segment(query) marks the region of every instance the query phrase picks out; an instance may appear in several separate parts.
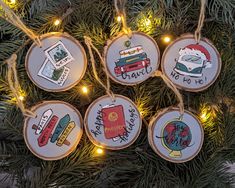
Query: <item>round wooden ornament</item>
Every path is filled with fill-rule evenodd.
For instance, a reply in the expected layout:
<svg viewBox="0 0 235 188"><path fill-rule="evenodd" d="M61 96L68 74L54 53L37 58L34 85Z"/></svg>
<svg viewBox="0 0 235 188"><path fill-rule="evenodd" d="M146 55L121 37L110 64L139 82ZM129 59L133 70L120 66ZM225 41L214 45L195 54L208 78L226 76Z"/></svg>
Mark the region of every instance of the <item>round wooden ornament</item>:
<svg viewBox="0 0 235 188"><path fill-rule="evenodd" d="M221 59L219 54L217 50L209 40L203 37L198 44L196 41L194 35L190 34L185 34L180 37L171 43L166 49L162 57L162 65L161 63L162 70L167 77L180 89L188 91L195 92L201 91L206 89L215 82L220 72L221 68Z"/></svg>
<svg viewBox="0 0 235 188"><path fill-rule="evenodd" d="M69 104L61 101L45 101L35 106L31 109L35 114L37 114L36 118L26 118L24 124L24 128L23 132L25 141L27 146L32 153L38 157L45 160L57 160L65 157L71 153L76 147L80 140L83 133L83 127L82 118L79 112L76 108Z"/></svg>
<svg viewBox="0 0 235 188"><path fill-rule="evenodd" d="M179 119L180 115L180 112L178 108L168 108L158 113L156 117L154 117L150 124L148 131L148 137L149 143L153 150L164 159L174 163L179 163L186 162L194 158L198 154L201 149L203 143L204 137L204 132L202 127L198 119L189 111L185 111L183 115Z"/></svg>
<svg viewBox="0 0 235 188"><path fill-rule="evenodd" d="M121 84L126 85L134 85L142 82L149 78L158 68L159 65L160 53L158 46L154 39L147 35L143 33L139 32L132 32L132 36L130 39L126 34L122 34L113 39L107 46L105 52L105 65L111 78L115 81Z"/></svg>
<svg viewBox="0 0 235 188"><path fill-rule="evenodd" d="M33 43L28 52L26 56L25 65L27 73L32 82L40 88L47 91L54 92L58 92L67 90L71 88L77 84L81 80L85 73L87 65L87 60L85 50L77 40L68 34L55 32L42 35L40 38L42 44L41 48L34 43Z"/></svg>
<svg viewBox="0 0 235 188"><path fill-rule="evenodd" d="M131 145L136 140L140 133L142 125L142 122L140 114L135 104L129 99L123 96L119 95L115 95L115 100L113 101L107 94L95 100L89 107L86 112L84 120L85 130L91 142L97 146L100 147L113 150L117 150L125 148Z"/></svg>

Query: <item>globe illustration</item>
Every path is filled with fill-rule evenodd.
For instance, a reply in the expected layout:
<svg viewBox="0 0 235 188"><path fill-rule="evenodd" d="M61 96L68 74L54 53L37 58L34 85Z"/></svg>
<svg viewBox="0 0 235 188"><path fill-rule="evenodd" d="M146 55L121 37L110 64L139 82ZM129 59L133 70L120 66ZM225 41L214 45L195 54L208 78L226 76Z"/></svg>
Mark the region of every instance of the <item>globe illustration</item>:
<svg viewBox="0 0 235 188"><path fill-rule="evenodd" d="M163 137L162 137L164 145L169 149L173 151L180 151L188 147L189 147L190 143L192 139L192 135L189 126L184 123L185 122L179 121L172 121L167 123L163 130Z"/></svg>

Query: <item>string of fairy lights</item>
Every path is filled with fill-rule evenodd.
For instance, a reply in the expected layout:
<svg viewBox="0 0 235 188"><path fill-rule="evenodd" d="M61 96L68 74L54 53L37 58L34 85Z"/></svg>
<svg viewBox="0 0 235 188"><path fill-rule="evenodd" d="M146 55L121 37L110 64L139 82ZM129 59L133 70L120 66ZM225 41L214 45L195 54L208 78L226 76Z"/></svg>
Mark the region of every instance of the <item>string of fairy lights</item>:
<svg viewBox="0 0 235 188"><path fill-rule="evenodd" d="M207 104L208 105L202 105L200 109L200 113L199 117L202 123L204 123L208 121L208 119L214 119L216 116L216 111L215 107L211 106ZM55 19L54 18L53 24L54 26L59 27L62 23L65 17L69 15L72 11L71 6L71 2L68 0L67 0L69 3L69 7L65 13L61 16ZM170 44L173 38L173 36L168 34L166 34L161 37L161 39L162 43L166 45ZM105 152L104 149L99 147L95 146L94 151L94 155L96 156L100 156L104 155ZM152 25L152 21L148 18L143 18L141 21L142 25L147 28L148 28ZM82 85L80 88L82 94L84 95L88 95L90 90L86 85ZM5 3L9 5L12 9L13 8L16 6L17 2L17 0L5 0ZM26 97L26 93L24 91L20 91L21 95L19 96L19 100L24 101ZM116 21L119 23L121 23L123 18L123 15L117 15L116 17ZM143 114L141 110L140 111L140 112L143 117ZM14 97L12 100L15 101Z"/></svg>

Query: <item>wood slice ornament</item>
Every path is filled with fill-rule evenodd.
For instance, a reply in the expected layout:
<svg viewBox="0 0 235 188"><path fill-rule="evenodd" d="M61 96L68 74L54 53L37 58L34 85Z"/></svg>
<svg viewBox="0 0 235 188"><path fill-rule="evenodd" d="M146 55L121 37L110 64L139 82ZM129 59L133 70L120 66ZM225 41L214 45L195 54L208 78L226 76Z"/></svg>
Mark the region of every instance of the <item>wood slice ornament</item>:
<svg viewBox="0 0 235 188"><path fill-rule="evenodd" d="M126 85L134 85L142 82L148 79L158 68L159 64L160 52L157 44L154 39L147 35L143 33L139 32L132 32L132 35L130 39L127 34L121 34L112 40L108 42L105 52L105 65L107 68L110 77L115 81L121 84Z"/></svg>
<svg viewBox="0 0 235 188"><path fill-rule="evenodd" d="M201 91L206 89L214 83L218 76L220 72L221 68L221 59L219 54L217 50L209 40L203 37L198 44L195 40L194 35L189 34L185 34L180 37L171 43L166 49L162 57L162 65L161 63L162 70L167 77L180 89L188 91L195 92Z"/></svg>
<svg viewBox="0 0 235 188"><path fill-rule="evenodd" d="M64 33L59 33L49 33L39 36L42 44L41 48L34 43L33 43L28 52L26 56L25 66L28 75L32 82L40 88L47 91L56 92L64 91L69 89L76 85L80 81L84 75L86 70L87 65L87 61L86 54L83 47L81 45L77 40L68 34Z"/></svg>
<svg viewBox="0 0 235 188"><path fill-rule="evenodd" d="M83 133L83 127L82 118L79 112L76 108L69 104L61 101L45 101L35 106L31 110L36 114L37 114L36 118L31 118L29 117L25 119L23 132L25 141L27 146L32 153L38 157L45 160L57 160L65 157L75 150L76 147L80 140Z"/></svg>
<svg viewBox="0 0 235 188"><path fill-rule="evenodd" d="M169 108L164 110L163 110L157 114L157 116L153 118L150 124L148 131L148 137L149 143L153 150L160 156L164 159L174 163L179 163L186 162L194 158L198 154L201 149L203 143L204 137L204 132L202 127L198 119L192 113L188 111L184 111L184 114L181 116L178 108Z"/></svg>
<svg viewBox="0 0 235 188"><path fill-rule="evenodd" d="M142 125L142 122L140 114L137 108L133 102L129 99L123 96L119 95L115 95L115 99L114 101L107 95L101 97L96 100L91 104L86 112L84 120L85 130L91 142L97 146L108 149L113 150L117 150L125 148L131 145L136 140L140 133Z"/></svg>

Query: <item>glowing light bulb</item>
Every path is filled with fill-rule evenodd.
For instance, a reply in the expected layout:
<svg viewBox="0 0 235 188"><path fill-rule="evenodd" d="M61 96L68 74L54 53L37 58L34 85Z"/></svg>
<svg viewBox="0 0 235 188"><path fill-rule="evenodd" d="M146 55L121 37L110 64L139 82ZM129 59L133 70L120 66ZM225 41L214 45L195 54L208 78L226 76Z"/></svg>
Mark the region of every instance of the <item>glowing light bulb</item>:
<svg viewBox="0 0 235 188"><path fill-rule="evenodd" d="M165 43L169 43L171 41L171 37L167 36L163 37L164 44Z"/></svg>
<svg viewBox="0 0 235 188"><path fill-rule="evenodd" d="M206 113L202 113L200 117L203 121L206 121L207 120L207 116Z"/></svg>
<svg viewBox="0 0 235 188"><path fill-rule="evenodd" d="M82 87L82 92L85 94L89 93L88 92L88 88L85 86Z"/></svg>
<svg viewBox="0 0 235 188"><path fill-rule="evenodd" d="M96 153L100 155L104 153L103 149L99 148L97 148Z"/></svg>
<svg viewBox="0 0 235 188"><path fill-rule="evenodd" d="M144 115L144 111L141 110L139 111L141 116L143 117Z"/></svg>
<svg viewBox="0 0 235 188"><path fill-rule="evenodd" d="M24 100L24 96L20 95L22 96L19 96L19 100L23 101Z"/></svg>
<svg viewBox="0 0 235 188"><path fill-rule="evenodd" d="M146 18L144 22L145 26L148 27L151 25L151 20L147 18Z"/></svg>
<svg viewBox="0 0 235 188"><path fill-rule="evenodd" d="M120 22L121 22L122 18L121 16L117 16L117 21Z"/></svg>
<svg viewBox="0 0 235 188"><path fill-rule="evenodd" d="M61 23L61 20L60 19L56 19L54 22L54 25L57 26Z"/></svg>

